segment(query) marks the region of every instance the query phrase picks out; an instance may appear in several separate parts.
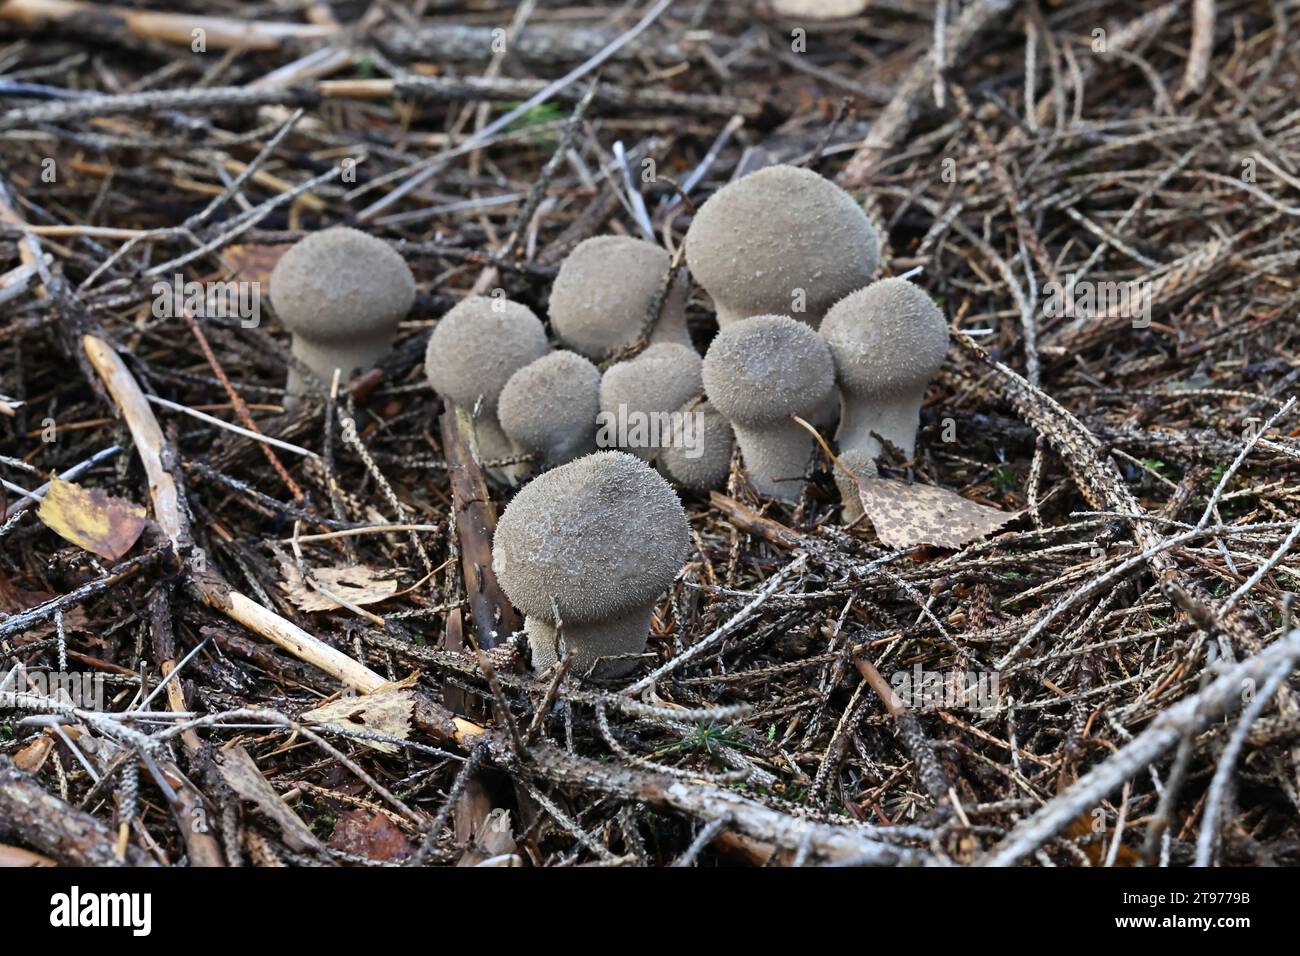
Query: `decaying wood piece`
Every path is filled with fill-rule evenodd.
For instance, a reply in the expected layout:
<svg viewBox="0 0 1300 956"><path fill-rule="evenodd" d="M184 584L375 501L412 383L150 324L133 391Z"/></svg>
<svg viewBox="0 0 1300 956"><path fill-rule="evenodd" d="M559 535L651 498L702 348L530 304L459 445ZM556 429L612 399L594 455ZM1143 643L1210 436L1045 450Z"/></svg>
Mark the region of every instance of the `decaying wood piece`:
<svg viewBox="0 0 1300 956"><path fill-rule="evenodd" d="M194 42L194 30L203 30L206 47L213 49L277 50L287 41L322 40L337 32L337 28L301 23L239 20L233 18L159 12L70 0L10 0L0 4L0 19L32 26L65 26L82 31L94 31L98 38L109 38L122 34L189 45Z"/></svg>
<svg viewBox="0 0 1300 956"><path fill-rule="evenodd" d="M177 484L162 462L168 446L150 406L130 372L108 344L88 334L84 341L86 352L127 422L149 479L154 516L179 556L188 556L192 543ZM190 567L188 581L204 603L363 694L371 692L388 682L384 677L229 586L208 563L201 569ZM438 739L463 743L483 732L481 727L470 721L449 714L437 705L427 701L417 702L415 722Z"/></svg>
<svg viewBox="0 0 1300 956"><path fill-rule="evenodd" d="M62 863L75 866L143 866L152 864L142 852L128 845L124 860L116 852L117 839L113 831L88 814L73 807L46 791L38 782L16 768L10 758L0 755L0 837L18 841Z"/></svg>
<svg viewBox="0 0 1300 956"><path fill-rule="evenodd" d="M485 650L493 648L519 630L520 623L514 608L501 590L492 567L492 539L496 525L496 511L481 470L471 453L466 435L471 425L467 412L447 403L440 422L440 433L450 477L461 564L478 646Z"/></svg>
<svg viewBox="0 0 1300 956"><path fill-rule="evenodd" d="M579 787L678 811L705 822L718 821L748 837L776 847L795 850L805 847L824 861L853 862L862 865L922 865L931 861L928 852L886 843L888 829L828 823L775 810L741 794L714 786L582 758L550 745L537 745L530 751L529 771L551 783ZM509 742L494 732L492 749L495 758L509 765Z"/></svg>

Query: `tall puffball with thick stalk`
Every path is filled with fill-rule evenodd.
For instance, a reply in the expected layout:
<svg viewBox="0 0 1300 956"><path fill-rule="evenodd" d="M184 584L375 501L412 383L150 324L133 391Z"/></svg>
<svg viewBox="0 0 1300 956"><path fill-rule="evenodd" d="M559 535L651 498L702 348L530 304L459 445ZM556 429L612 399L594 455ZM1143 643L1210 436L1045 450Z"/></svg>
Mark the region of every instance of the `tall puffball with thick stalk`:
<svg viewBox="0 0 1300 956"><path fill-rule="evenodd" d="M401 319L409 312L416 296L415 280L402 257L383 241L352 228L335 227L305 236L284 253L270 275L270 295L276 314L292 335L292 353L328 389L337 369L345 382L359 371L372 367L391 349ZM286 390L286 406L293 406L307 391L303 376L291 365Z"/></svg>
<svg viewBox="0 0 1300 956"><path fill-rule="evenodd" d="M504 434L498 418L498 400L507 382L516 372L548 353L549 347L542 323L528 307L497 296L472 296L461 301L440 319L427 345L425 368L429 383L452 404L471 412L476 411L475 432L480 460L488 461L520 455L521 449ZM512 483L527 470L523 465L488 469L491 477Z"/></svg>
<svg viewBox="0 0 1300 956"><path fill-rule="evenodd" d="M824 405L834 388L834 362L824 340L812 328L787 316L772 315L747 318L723 328L711 344L703 365L703 382L709 402L731 423L751 483L758 492L790 502L797 500L815 449L813 436L794 420L795 415L806 420Z"/></svg>
<svg viewBox="0 0 1300 956"><path fill-rule="evenodd" d="M549 310L552 328L562 344L594 361L606 360L637 341L644 329L650 327L649 342L692 345L684 318L688 284L677 277L665 291L671 267L671 256L657 244L625 236L598 236L579 243L562 262L551 291ZM656 303L662 306L656 314Z"/></svg>
<svg viewBox="0 0 1300 956"><path fill-rule="evenodd" d="M667 481L642 460L625 452L607 451L588 455L547 472L526 485L506 507L495 531L492 566L509 600L525 614L534 668L542 671L556 662L565 648L573 654L575 673L605 678L621 676L634 669L647 642L655 601L672 583L690 551L688 520L677 496Z"/></svg>
<svg viewBox="0 0 1300 956"><path fill-rule="evenodd" d="M843 460L854 471L875 474L875 460L883 450L877 434L909 457L914 454L921 406L929 381L943 363L949 344L948 327L942 312L926 292L905 278L882 279L840 300L828 313L820 331L832 354L841 395L841 413L837 439ZM855 482L837 469L836 477L845 507L845 517L851 520L861 513Z"/></svg>

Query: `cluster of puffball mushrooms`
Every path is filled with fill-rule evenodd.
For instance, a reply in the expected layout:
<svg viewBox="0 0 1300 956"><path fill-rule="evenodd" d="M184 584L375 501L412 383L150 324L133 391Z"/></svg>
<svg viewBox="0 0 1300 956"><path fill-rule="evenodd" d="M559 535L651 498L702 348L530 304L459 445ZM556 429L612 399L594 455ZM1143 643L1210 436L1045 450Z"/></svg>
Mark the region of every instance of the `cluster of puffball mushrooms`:
<svg viewBox="0 0 1300 956"><path fill-rule="evenodd" d="M429 339L425 368L431 387L474 422L472 447L492 482L512 488L534 475L506 507L495 533L493 566L505 594L524 614L534 667L541 672L569 653L576 674L612 679L634 670L646 647L655 600L672 584L690 550L688 521L673 485L703 494L727 481L736 446L753 489L785 502L797 501L816 452L815 437L794 418L835 433L841 466L835 470L846 522L862 515L855 477L874 476L883 441L913 456L923 393L946 355L949 335L943 313L922 289L901 277L872 281L878 267L879 237L859 203L830 181L807 169L779 164L750 173L719 190L695 213L683 252L690 274L712 299L719 330L701 359L685 324L690 284L659 245L625 236L600 236L578 244L560 266L549 299L550 343L545 325L530 308L497 295L467 297L439 320ZM371 367L385 355L415 298L415 281L402 258L386 243L348 227L314 233L287 250L271 276L272 305L293 336L293 357L325 385ZM674 423L668 430L605 430L600 423L639 418ZM298 402L308 387L299 371L290 371L285 403ZM687 422L693 423L693 442L679 440Z"/></svg>

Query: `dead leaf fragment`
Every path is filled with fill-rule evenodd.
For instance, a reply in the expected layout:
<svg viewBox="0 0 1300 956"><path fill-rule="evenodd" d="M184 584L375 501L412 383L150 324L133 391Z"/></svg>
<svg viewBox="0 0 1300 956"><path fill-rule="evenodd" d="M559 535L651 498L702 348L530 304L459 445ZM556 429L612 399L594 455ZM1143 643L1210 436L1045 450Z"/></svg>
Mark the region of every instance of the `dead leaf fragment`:
<svg viewBox="0 0 1300 956"><path fill-rule="evenodd" d="M127 553L138 539L146 524L146 513L143 508L123 499L110 496L98 489L86 489L74 483L53 479L37 511L38 518L49 528L69 542L104 558L115 561Z"/></svg>
<svg viewBox="0 0 1300 956"><path fill-rule="evenodd" d="M414 849L410 842L397 826L383 813L370 814L362 810L351 810L340 816L331 834L329 841L329 847L354 855L381 861L405 860L414 854Z"/></svg>
<svg viewBox="0 0 1300 956"><path fill-rule="evenodd" d="M319 840L264 778L253 760L242 747L236 746L220 755L216 765L222 778L240 797L253 803L279 826L286 845L295 850L318 850L322 847Z"/></svg>
<svg viewBox="0 0 1300 956"><path fill-rule="evenodd" d="M875 477L860 477L858 481L862 504L882 543L890 547L903 548L924 544L949 548L958 548L992 533L1016 517L1019 513L1009 513L973 502L954 493L938 487Z"/></svg>
<svg viewBox="0 0 1300 956"><path fill-rule="evenodd" d="M354 605L360 606L380 602L394 595L398 589L398 581L394 578L381 576L391 572L376 572L364 567L311 569L312 580L319 583L323 588ZM281 566L286 579L282 586L291 601L304 611L313 612L334 610L343 606L305 581L292 561L284 561Z"/></svg>
<svg viewBox="0 0 1300 956"><path fill-rule="evenodd" d="M414 695L411 690L415 681L415 674L400 682L385 684L365 696L344 697L302 714L300 719L310 723L337 725L351 730L368 731L400 739L407 739L410 733L414 706ZM362 744L384 753L395 753L398 748L390 743L361 740Z"/></svg>
<svg viewBox="0 0 1300 956"><path fill-rule="evenodd" d="M233 267L235 276L242 281L256 283L264 290L269 289L270 275L290 244L235 244L225 248L222 252L223 259Z"/></svg>

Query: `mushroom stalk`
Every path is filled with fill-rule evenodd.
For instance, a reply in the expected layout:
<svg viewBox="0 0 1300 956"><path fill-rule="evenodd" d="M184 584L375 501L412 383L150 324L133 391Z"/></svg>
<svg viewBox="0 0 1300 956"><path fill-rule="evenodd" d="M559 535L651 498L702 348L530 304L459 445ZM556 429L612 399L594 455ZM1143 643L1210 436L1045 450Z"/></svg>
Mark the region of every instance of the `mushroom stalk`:
<svg viewBox="0 0 1300 956"><path fill-rule="evenodd" d="M733 422L733 428L752 487L761 494L789 501L797 500L806 473L814 452L814 440L808 431L797 423L791 421L757 428L749 428Z"/></svg>
<svg viewBox="0 0 1300 956"><path fill-rule="evenodd" d="M340 370L340 382L343 386L357 373L377 365L390 350L392 341L387 337L367 342L353 341L341 347L336 343L315 343L295 335L291 350L294 357L308 367L328 392L336 368ZM301 396L309 392L305 378L295 366L290 365L287 378L285 408L296 407Z"/></svg>
<svg viewBox="0 0 1300 956"><path fill-rule="evenodd" d="M591 676L603 679L625 676L636 668L638 658L646 649L654 605L650 604L630 611L622 618L585 624L562 624L564 645L573 658L573 672L579 676ZM559 636L556 628L539 618L526 617L525 628L528 635L534 670L540 673L559 661Z"/></svg>
<svg viewBox="0 0 1300 956"><path fill-rule="evenodd" d="M836 437L842 451L855 450L873 462L882 452L881 443L873 434L881 436L908 457L914 455L916 434L919 424L919 414L924 395L916 393L889 398L880 398L873 401L846 401L842 404L840 425Z"/></svg>

